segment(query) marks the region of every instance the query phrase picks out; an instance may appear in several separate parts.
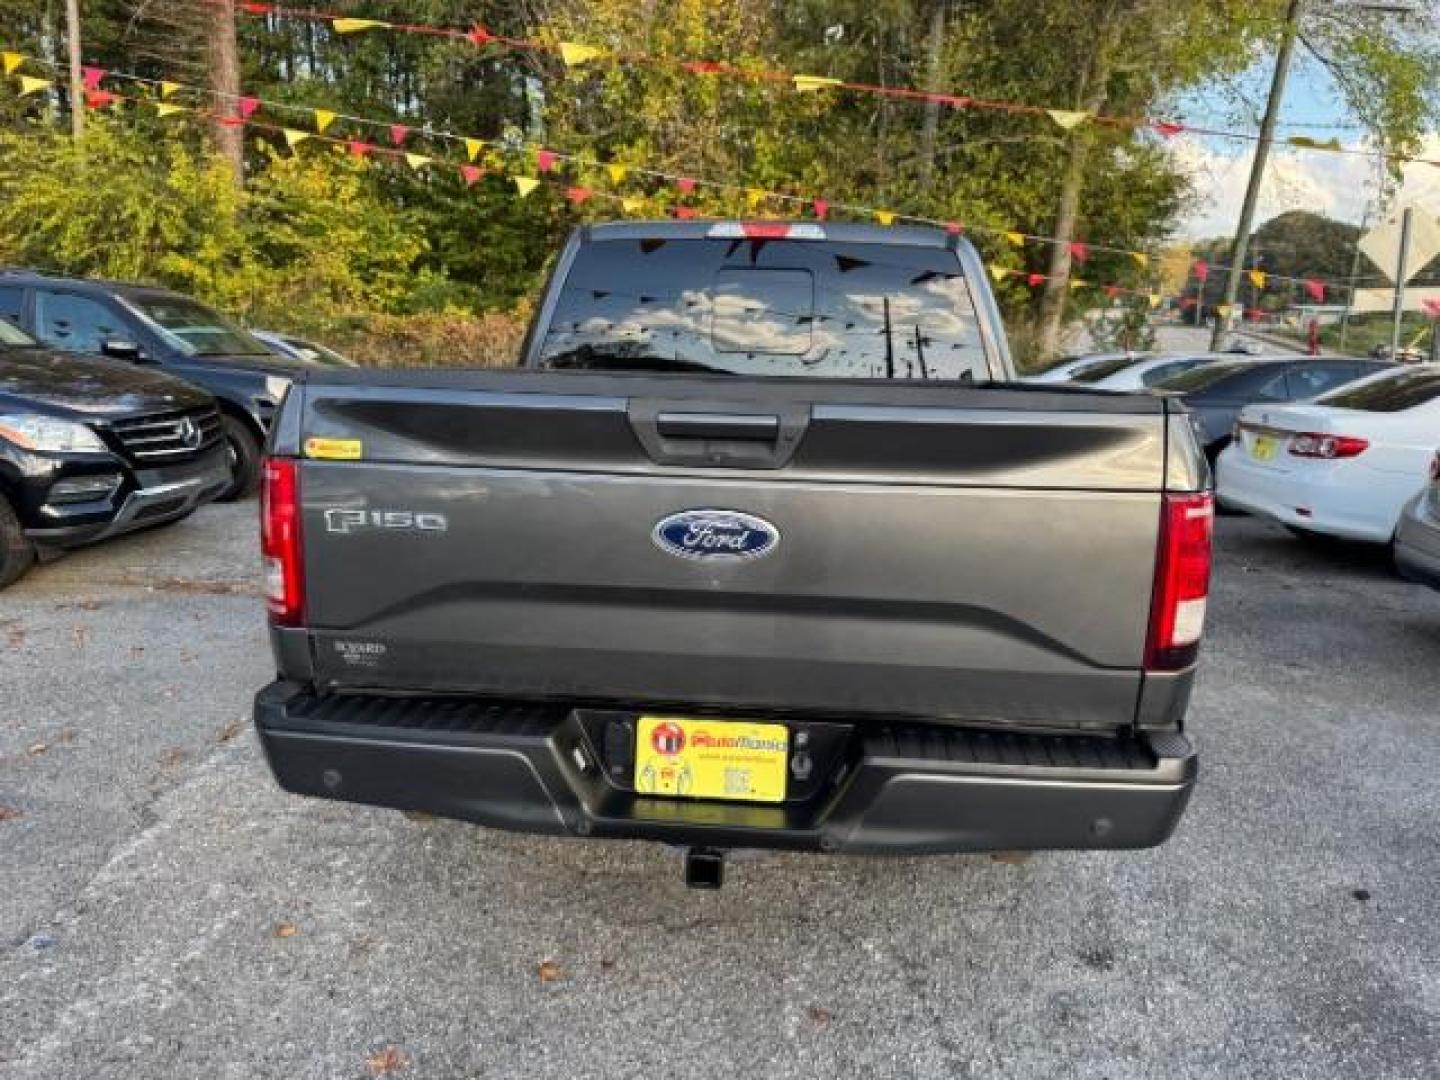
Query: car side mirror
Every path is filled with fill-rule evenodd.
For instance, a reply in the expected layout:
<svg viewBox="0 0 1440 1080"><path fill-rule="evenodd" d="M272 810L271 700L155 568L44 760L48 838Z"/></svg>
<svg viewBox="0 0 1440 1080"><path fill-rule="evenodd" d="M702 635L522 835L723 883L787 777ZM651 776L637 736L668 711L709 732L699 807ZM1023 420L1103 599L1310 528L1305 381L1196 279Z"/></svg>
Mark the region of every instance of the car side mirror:
<svg viewBox="0 0 1440 1080"><path fill-rule="evenodd" d="M106 339L101 342L101 353L106 356L117 359L139 362L144 361L147 357L140 345L134 341L122 339Z"/></svg>

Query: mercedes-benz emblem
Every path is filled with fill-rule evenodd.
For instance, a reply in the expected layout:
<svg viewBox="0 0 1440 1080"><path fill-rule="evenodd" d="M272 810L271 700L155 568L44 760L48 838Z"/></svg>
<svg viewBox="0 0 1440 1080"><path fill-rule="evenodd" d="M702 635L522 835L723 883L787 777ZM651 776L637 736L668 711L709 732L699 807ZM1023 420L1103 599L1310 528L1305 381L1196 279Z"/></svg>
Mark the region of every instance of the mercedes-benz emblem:
<svg viewBox="0 0 1440 1080"><path fill-rule="evenodd" d="M185 417L180 420L177 426L177 436L185 447L192 449L197 448L200 444L202 437L201 431L190 417Z"/></svg>

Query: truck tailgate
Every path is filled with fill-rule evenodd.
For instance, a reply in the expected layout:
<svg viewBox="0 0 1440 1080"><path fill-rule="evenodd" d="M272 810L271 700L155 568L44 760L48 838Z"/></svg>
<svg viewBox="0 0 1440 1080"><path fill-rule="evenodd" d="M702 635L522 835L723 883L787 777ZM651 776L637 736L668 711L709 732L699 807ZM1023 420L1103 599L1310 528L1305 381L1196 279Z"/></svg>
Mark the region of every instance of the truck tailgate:
<svg viewBox="0 0 1440 1080"><path fill-rule="evenodd" d="M296 386L275 440L277 454L315 439L343 440L352 461L304 459L300 472L306 607L316 682L325 687L547 697L750 713L796 710L1111 729L1134 714L1141 681L1164 470L1166 406L1161 399L1010 388L544 372L422 373L329 377ZM746 549L695 552L684 545L694 510L758 518Z"/></svg>

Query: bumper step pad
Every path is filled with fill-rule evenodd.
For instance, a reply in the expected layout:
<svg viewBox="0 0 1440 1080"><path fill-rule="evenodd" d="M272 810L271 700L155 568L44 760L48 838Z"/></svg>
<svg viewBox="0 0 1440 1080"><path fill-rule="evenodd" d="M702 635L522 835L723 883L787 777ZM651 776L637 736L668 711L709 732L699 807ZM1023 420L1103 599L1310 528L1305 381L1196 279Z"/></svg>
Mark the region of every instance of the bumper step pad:
<svg viewBox="0 0 1440 1080"><path fill-rule="evenodd" d="M632 721L635 713L558 704L350 694L315 696L299 685L278 681L259 693L254 713L263 748L280 785L294 793L442 815L500 828L562 835L638 838L714 848L743 847L905 854L1015 849L1130 848L1157 845L1169 836L1187 804L1196 773L1196 758L1187 740L1175 734L1130 739L975 730L948 725L786 717L785 723L814 734L817 774L780 805L673 800L640 795L613 780L606 765L608 725Z"/></svg>

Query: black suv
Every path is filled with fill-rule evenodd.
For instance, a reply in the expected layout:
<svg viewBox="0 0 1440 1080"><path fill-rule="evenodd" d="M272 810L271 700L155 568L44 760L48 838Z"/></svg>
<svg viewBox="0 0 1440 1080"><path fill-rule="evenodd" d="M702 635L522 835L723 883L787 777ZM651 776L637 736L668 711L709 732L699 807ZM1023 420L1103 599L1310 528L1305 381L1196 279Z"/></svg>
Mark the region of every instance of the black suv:
<svg viewBox="0 0 1440 1080"><path fill-rule="evenodd" d="M164 289L139 285L53 276L25 270L0 270L0 315L52 348L106 357L112 360L152 365L206 389L218 400L234 479L222 498L239 498L252 490L258 477L260 451L270 420L292 377L307 365L280 356L256 339L195 300Z"/></svg>
<svg viewBox="0 0 1440 1080"><path fill-rule="evenodd" d="M93 543L124 532L178 520L231 487L232 477L223 436L222 416L213 397L197 387L152 370L137 369L46 349L0 318L0 589L18 579L41 553Z"/></svg>

